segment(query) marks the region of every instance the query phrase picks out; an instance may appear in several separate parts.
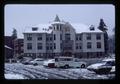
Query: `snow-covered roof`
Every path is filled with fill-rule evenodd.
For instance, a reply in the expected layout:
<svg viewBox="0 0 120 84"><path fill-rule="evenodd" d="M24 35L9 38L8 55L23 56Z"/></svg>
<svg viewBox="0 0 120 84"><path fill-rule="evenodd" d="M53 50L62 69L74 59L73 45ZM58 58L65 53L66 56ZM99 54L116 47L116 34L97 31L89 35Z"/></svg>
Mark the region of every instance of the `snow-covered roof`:
<svg viewBox="0 0 120 84"><path fill-rule="evenodd" d="M6 44L4 47L12 50L12 48L7 46Z"/></svg>
<svg viewBox="0 0 120 84"><path fill-rule="evenodd" d="M98 33L98 32L102 33L102 31L96 28L94 29L96 30L90 30L89 28L90 26L80 23L71 23L72 27L75 29L76 33L89 33L87 32L94 33Z"/></svg>
<svg viewBox="0 0 120 84"><path fill-rule="evenodd" d="M37 25L32 27L25 28L25 31L22 33L51 33L53 31L49 29L49 26L51 26L51 24L39 24ZM33 27L37 27L39 29L36 31L32 31L32 29Z"/></svg>
<svg viewBox="0 0 120 84"><path fill-rule="evenodd" d="M51 24L66 24L63 22L51 22Z"/></svg>
<svg viewBox="0 0 120 84"><path fill-rule="evenodd" d="M89 33L87 32L94 33L99 33L97 32L102 33L102 31L96 28L94 29L96 30L90 30L90 28L88 27L91 27L81 23L70 23L70 24L66 22L51 22L53 23L45 24L39 24L35 26L27 28L25 30L23 33L51 33L52 31L52 29L49 29L49 26L52 26L52 24L56 24L57 23L62 24L66 24L73 27L75 29L76 33ZM32 31L32 29L33 27L37 27L39 29L36 31Z"/></svg>

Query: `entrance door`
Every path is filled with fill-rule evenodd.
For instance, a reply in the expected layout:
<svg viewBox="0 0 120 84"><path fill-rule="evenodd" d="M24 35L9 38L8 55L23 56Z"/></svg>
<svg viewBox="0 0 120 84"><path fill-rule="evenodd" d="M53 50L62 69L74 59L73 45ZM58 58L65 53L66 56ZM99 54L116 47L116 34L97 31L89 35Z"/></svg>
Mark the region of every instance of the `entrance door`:
<svg viewBox="0 0 120 84"><path fill-rule="evenodd" d="M70 52L66 52L65 51L64 56L72 56L72 53Z"/></svg>

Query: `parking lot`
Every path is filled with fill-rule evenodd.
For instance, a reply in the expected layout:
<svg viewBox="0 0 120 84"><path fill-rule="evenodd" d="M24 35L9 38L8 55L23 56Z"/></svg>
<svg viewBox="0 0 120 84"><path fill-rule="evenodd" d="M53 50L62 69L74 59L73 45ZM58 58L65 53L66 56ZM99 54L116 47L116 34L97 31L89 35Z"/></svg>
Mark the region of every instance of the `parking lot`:
<svg viewBox="0 0 120 84"><path fill-rule="evenodd" d="M41 65L36 66L30 65L26 65L19 63L5 63L5 79L110 79L115 78L115 74L109 74L103 75L105 74L101 75L97 74L94 72L90 71L85 68L71 68L67 69L57 68L51 68L45 67Z"/></svg>

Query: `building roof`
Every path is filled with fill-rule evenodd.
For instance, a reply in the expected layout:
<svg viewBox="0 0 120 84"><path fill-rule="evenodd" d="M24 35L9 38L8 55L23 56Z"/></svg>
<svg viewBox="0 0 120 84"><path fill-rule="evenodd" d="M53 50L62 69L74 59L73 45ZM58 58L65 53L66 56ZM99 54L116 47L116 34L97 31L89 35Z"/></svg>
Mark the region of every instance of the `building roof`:
<svg viewBox="0 0 120 84"><path fill-rule="evenodd" d="M75 29L76 33L99 33L97 32L102 33L102 31L97 28L94 29L96 30L90 30L90 26L80 23L72 23L71 26Z"/></svg>
<svg viewBox="0 0 120 84"><path fill-rule="evenodd" d="M33 26L33 27L37 27L39 29L35 31L32 31L32 27L31 28L26 28L24 32L22 33L51 33L52 31L53 30L48 28L52 26L52 24L57 23L66 24L74 28L77 34L78 33L102 33L102 31L97 28L93 29L95 30L90 30L89 26L90 28L90 26L80 23L70 23L66 22L68 23L62 22L52 22L54 23L44 24L39 24L35 26Z"/></svg>
<svg viewBox="0 0 120 84"><path fill-rule="evenodd" d="M53 31L48 28L52 25L50 24L39 24L35 26L33 26L33 27L37 27L39 29L35 31L32 31L32 27L31 27L27 28L24 29L26 30L22 33L51 33Z"/></svg>

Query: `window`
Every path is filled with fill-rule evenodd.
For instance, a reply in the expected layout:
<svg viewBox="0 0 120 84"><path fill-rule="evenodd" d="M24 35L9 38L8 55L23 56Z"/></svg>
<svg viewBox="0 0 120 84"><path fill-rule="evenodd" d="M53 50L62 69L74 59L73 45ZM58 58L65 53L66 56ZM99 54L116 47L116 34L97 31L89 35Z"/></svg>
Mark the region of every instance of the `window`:
<svg viewBox="0 0 120 84"><path fill-rule="evenodd" d="M91 34L87 34L87 40L91 40Z"/></svg>
<svg viewBox="0 0 120 84"><path fill-rule="evenodd" d="M92 46L91 42L87 42L87 47L89 50Z"/></svg>
<svg viewBox="0 0 120 84"><path fill-rule="evenodd" d="M55 27L54 25L54 29L55 31Z"/></svg>
<svg viewBox="0 0 120 84"><path fill-rule="evenodd" d="M32 50L32 43L27 43L27 48L28 50Z"/></svg>
<svg viewBox="0 0 120 84"><path fill-rule="evenodd" d="M97 48L101 48L101 42L97 42Z"/></svg>
<svg viewBox="0 0 120 84"><path fill-rule="evenodd" d="M54 33L54 40L56 40L56 35Z"/></svg>
<svg viewBox="0 0 120 84"><path fill-rule="evenodd" d="M96 37L97 40L100 40L101 38L101 34L97 34Z"/></svg>
<svg viewBox="0 0 120 84"><path fill-rule="evenodd" d="M82 46L80 44L79 49L82 49Z"/></svg>
<svg viewBox="0 0 120 84"><path fill-rule="evenodd" d="M79 49L82 49L82 43L79 43Z"/></svg>
<svg viewBox="0 0 120 84"><path fill-rule="evenodd" d="M37 31L39 29L37 27L33 27L32 30L33 31Z"/></svg>
<svg viewBox="0 0 120 84"><path fill-rule="evenodd" d="M42 40L42 37L38 37L38 40Z"/></svg>
<svg viewBox="0 0 120 84"><path fill-rule="evenodd" d="M76 43L76 49L78 49L78 43Z"/></svg>
<svg viewBox="0 0 120 84"><path fill-rule="evenodd" d="M50 37L50 41L52 41L52 37Z"/></svg>
<svg viewBox="0 0 120 84"><path fill-rule="evenodd" d="M76 35L76 40L78 40L78 37Z"/></svg>
<svg viewBox="0 0 120 84"><path fill-rule="evenodd" d="M50 50L52 50L52 46L50 46Z"/></svg>
<svg viewBox="0 0 120 84"><path fill-rule="evenodd" d="M93 56L92 52L87 52L87 58L91 58Z"/></svg>
<svg viewBox="0 0 120 84"><path fill-rule="evenodd" d="M46 50L49 50L49 46L46 46Z"/></svg>
<svg viewBox="0 0 120 84"><path fill-rule="evenodd" d="M32 39L32 34L27 34L27 40L31 41Z"/></svg>
<svg viewBox="0 0 120 84"><path fill-rule="evenodd" d="M79 40L81 40L81 36L80 35Z"/></svg>
<svg viewBox="0 0 120 84"><path fill-rule="evenodd" d="M78 49L78 46L76 46L76 49Z"/></svg>
<svg viewBox="0 0 120 84"><path fill-rule="evenodd" d="M41 40L42 40L42 34L38 34L38 38L36 39Z"/></svg>
<svg viewBox="0 0 120 84"><path fill-rule="evenodd" d="M32 40L32 37L27 37L27 41L28 39L29 41Z"/></svg>
<svg viewBox="0 0 120 84"><path fill-rule="evenodd" d="M81 34L79 37L79 40L83 39L82 38Z"/></svg>
<svg viewBox="0 0 120 84"><path fill-rule="evenodd" d="M60 26L60 32L61 30L61 24Z"/></svg>
<svg viewBox="0 0 120 84"><path fill-rule="evenodd" d="M56 49L56 44L54 42L54 49Z"/></svg>
<svg viewBox="0 0 120 84"><path fill-rule="evenodd" d="M70 40L70 34L65 34L65 40Z"/></svg>
<svg viewBox="0 0 120 84"><path fill-rule="evenodd" d="M42 43L38 43L37 45L37 49L40 50L42 49Z"/></svg>
<svg viewBox="0 0 120 84"><path fill-rule="evenodd" d="M63 47L61 42L60 45L61 50Z"/></svg>
<svg viewBox="0 0 120 84"><path fill-rule="evenodd" d="M82 49L82 44L80 43L76 43L76 49Z"/></svg>
<svg viewBox="0 0 120 84"><path fill-rule="evenodd" d="M62 40L62 34L60 34L60 40Z"/></svg>
<svg viewBox="0 0 120 84"><path fill-rule="evenodd" d="M50 40L48 39L50 38L46 37L46 41Z"/></svg>
<svg viewBox="0 0 120 84"><path fill-rule="evenodd" d="M101 57L102 56L102 52L97 52L97 57Z"/></svg>
<svg viewBox="0 0 120 84"><path fill-rule="evenodd" d="M59 25L57 25L57 30L59 30Z"/></svg>

